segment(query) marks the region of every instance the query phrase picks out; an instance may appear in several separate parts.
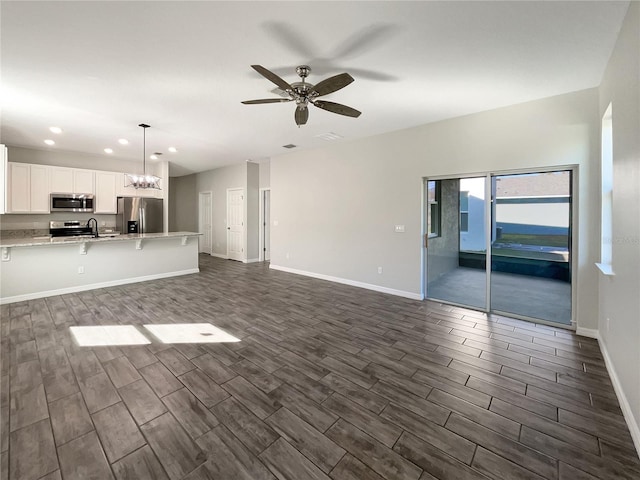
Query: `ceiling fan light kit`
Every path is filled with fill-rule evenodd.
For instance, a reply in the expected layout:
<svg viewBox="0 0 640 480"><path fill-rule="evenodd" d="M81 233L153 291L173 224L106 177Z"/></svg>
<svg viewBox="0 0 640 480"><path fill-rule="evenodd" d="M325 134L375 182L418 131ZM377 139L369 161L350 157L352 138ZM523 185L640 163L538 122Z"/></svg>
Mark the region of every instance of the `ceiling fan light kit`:
<svg viewBox="0 0 640 480"><path fill-rule="evenodd" d="M306 124L309 116L308 104L310 104L327 111L345 116L356 118L360 116L361 112L351 107L328 101L318 100L317 98L334 92L345 87L355 80L347 73L339 74L321 81L316 85L307 83L306 79L312 70L308 65L297 66L296 71L301 80L290 84L271 71L259 65L252 65L251 67L286 93L289 98L275 98L251 100L240 102L247 105L256 104L278 103L295 101L296 107L294 114L295 123L299 126Z"/></svg>
<svg viewBox="0 0 640 480"><path fill-rule="evenodd" d="M161 189L159 183L161 178L153 175L147 175L146 170L146 129L151 126L143 123L138 125L138 126L143 128L143 175L133 174L125 174L125 187L132 187L136 189Z"/></svg>

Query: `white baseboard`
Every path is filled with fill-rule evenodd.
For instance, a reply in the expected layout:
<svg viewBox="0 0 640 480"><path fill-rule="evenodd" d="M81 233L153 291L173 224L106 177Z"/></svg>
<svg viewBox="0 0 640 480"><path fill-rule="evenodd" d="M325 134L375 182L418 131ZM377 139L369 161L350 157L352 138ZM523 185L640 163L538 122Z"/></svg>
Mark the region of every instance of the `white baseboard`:
<svg viewBox="0 0 640 480"><path fill-rule="evenodd" d="M164 273L116 280L110 281L70 287L52 290L37 292L9 297L0 298L0 304L6 304L66 294L96 289L116 286L146 281L190 274L199 273L199 268L191 269Z"/></svg>
<svg viewBox="0 0 640 480"><path fill-rule="evenodd" d="M214 253L209 254L214 257L225 259L226 259L230 258L226 255Z"/></svg>
<svg viewBox="0 0 640 480"><path fill-rule="evenodd" d="M422 294L404 291L381 286L328 275L311 272L270 264L270 268L276 270L315 278L366 289L398 296L415 300L423 300L424 298Z"/></svg>
<svg viewBox="0 0 640 480"><path fill-rule="evenodd" d="M610 377L622 411L638 454L640 457L640 424L634 415L630 405L624 393L621 383L614 367L614 365L608 352L606 345L602 340L599 334L598 330L594 330L596 333L596 337L601 350L604 358L606 367Z"/></svg>
<svg viewBox="0 0 640 480"><path fill-rule="evenodd" d="M592 329L580 327L578 326L576 329L576 334L578 335L587 337L600 340L599 339L599 333L597 329Z"/></svg>
<svg viewBox="0 0 640 480"><path fill-rule="evenodd" d="M254 258L252 259L247 259L242 262L244 263L254 263L262 261L258 258Z"/></svg>

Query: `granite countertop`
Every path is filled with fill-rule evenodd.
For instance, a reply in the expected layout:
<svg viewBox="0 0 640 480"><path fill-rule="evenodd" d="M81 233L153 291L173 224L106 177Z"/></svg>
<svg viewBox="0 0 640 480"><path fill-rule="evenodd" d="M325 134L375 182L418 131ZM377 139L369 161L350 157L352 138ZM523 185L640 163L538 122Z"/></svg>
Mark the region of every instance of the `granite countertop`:
<svg viewBox="0 0 640 480"><path fill-rule="evenodd" d="M123 234L114 236L86 237L55 237L51 238L50 236L18 238L9 238L0 240L0 247L4 248L15 247L23 247L47 245L58 244L73 244L120 241L135 240L141 240L190 236L198 236L203 234L195 232L169 232L167 233L129 234Z"/></svg>

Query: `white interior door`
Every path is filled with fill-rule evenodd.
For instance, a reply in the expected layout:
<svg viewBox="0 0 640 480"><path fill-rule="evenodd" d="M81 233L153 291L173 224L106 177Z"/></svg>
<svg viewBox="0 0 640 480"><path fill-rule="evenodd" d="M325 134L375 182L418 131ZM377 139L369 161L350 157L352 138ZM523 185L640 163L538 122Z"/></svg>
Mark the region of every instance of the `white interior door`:
<svg viewBox="0 0 640 480"><path fill-rule="evenodd" d="M244 259L244 191L241 187L237 189L227 189L227 256L229 259L243 261Z"/></svg>
<svg viewBox="0 0 640 480"><path fill-rule="evenodd" d="M211 192L201 192L199 195L199 231L202 235L199 239L199 252L210 254L212 253L212 205Z"/></svg>

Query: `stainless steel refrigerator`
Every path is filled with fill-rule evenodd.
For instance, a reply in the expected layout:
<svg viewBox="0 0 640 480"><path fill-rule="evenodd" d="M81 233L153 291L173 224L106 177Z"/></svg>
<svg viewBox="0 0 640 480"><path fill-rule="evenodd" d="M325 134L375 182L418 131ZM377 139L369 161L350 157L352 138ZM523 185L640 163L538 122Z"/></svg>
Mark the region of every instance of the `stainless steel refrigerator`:
<svg viewBox="0 0 640 480"><path fill-rule="evenodd" d="M132 197L118 197L117 208L116 226L118 231L122 234L139 233L159 233L163 232L163 199Z"/></svg>

